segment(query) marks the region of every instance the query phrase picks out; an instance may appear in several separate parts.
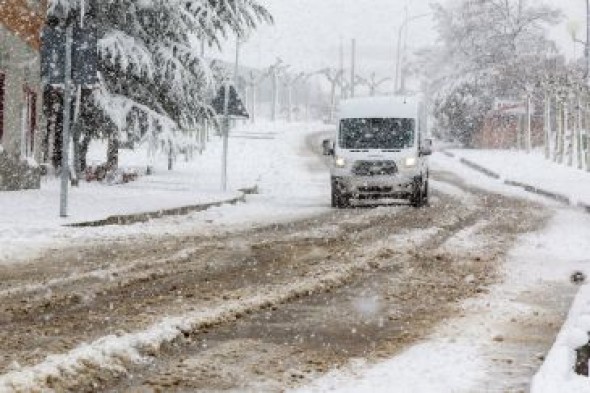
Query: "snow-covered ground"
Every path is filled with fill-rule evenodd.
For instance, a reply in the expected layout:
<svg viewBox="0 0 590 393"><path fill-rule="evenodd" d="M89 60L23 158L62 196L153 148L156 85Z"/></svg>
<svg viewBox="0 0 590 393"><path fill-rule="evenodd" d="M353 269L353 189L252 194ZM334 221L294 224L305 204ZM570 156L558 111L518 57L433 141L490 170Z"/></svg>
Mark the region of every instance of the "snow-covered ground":
<svg viewBox="0 0 590 393"><path fill-rule="evenodd" d="M178 161L174 172L165 171L166 157L161 157L156 166L156 175L122 186L86 184L71 193L71 217L65 220L58 218L58 183L54 181L44 183L41 190L0 194L0 262L13 262L18 258L72 242L155 234L177 234L195 231L206 233L281 221L317 214L329 210L329 184L326 171L319 158L305 149L308 136L327 127L322 125L282 124L265 124L237 129L230 140L229 193L219 193L221 142L214 137L205 153L191 162ZM566 194L576 201L590 202L589 175L584 172L558 166L533 155L525 155L512 152L454 151L458 157L465 157L500 174L501 180L487 178L461 164L458 159L435 154L432 159L432 168L451 172L463 178L465 182L491 191L545 203L557 212L544 231L524 236L511 252L505 266L506 280L492 289L490 293L464 304L464 316L448 322L428 339L391 359L376 365L355 362L320 379L299 391L382 392L445 392L494 391L492 372L498 347L509 345L499 340L513 320L532 319L539 313L535 307L519 299L519 294L568 282L571 272L580 270L590 274L590 216L517 188L504 185L502 181L508 179ZM590 290L585 285L580 292L570 317L535 381L534 392L590 392L588 380L574 375L572 348L579 344L584 332L589 330ZM262 194L248 197L248 203L236 206L225 206L181 217L169 217L135 225L84 229L64 227L64 223L98 219L109 215L133 213L221 200L234 196L236 189L257 184ZM144 154L124 152L121 159L125 166L143 167L148 163ZM470 195L446 183L434 181L432 186L442 192L460 196L466 203L470 203ZM91 157L101 157L101 146L95 146ZM465 236L464 245L469 246L469 236Z"/></svg>
<svg viewBox="0 0 590 393"><path fill-rule="evenodd" d="M563 195L569 198L572 205L590 206L590 173L585 171L545 160L541 152L537 151L530 154L516 151L488 150L452 150L456 156L465 158L499 174L503 180L511 180ZM528 257L518 267L517 274L531 276L535 279L546 281L553 279L565 280L565 276L580 271L587 277L590 273L590 220L588 216L566 210L560 210L544 234L539 235L546 240L538 243L537 250L530 250ZM531 389L532 393L590 392L590 379L575 374L576 349L588 344L590 333L590 283L581 287L571 308L569 315L543 365L535 377ZM533 266L525 262L530 259L540 261Z"/></svg>
<svg viewBox="0 0 590 393"><path fill-rule="evenodd" d="M539 296L552 296L558 303L563 295L560 290L575 291L569 282L570 275L576 271L590 272L590 216L574 209L561 207L554 202L503 184L502 180L490 179L461 164L458 159L435 154L432 159L433 169L444 170L462 177L466 182L493 192L525 198L546 204L555 209L555 214L543 231L523 236L509 255L504 268L505 280L492 288L489 294L465 303L463 315L444 324L428 339L410 348L396 357L377 364L367 364L360 360L333 372L296 391L297 393L318 392L394 392L407 393L498 391L507 391L503 381L519 367L531 370L530 359L518 359L520 340L531 339L519 337L514 328L522 324L533 331L543 328L545 310L530 299ZM532 391L536 393L579 392L590 392L590 380L573 374L574 348L587 342L590 329L590 286L582 286L568 321L535 380ZM536 156L520 156L513 152L453 151L458 157L463 156L506 177L538 186L556 187L552 181L560 175L559 191L567 190L579 200L590 201L590 192L588 174L573 169L557 167L550 163L539 163ZM541 170L532 170L537 164Z"/></svg>
<svg viewBox="0 0 590 393"><path fill-rule="evenodd" d="M44 181L40 190L0 193L0 263L13 262L65 244L74 244L78 242L155 233L181 233L198 230L221 230L226 225L253 224L309 215L328 208L329 184L322 172L310 170L313 163L319 162L317 157L305 153L304 145L309 134L325 128L322 124L310 124L261 123L241 126L233 131L229 143L228 192L221 192L221 139L213 136L206 151L187 163L181 156L172 172L167 171L167 157L159 156L154 163L155 174L128 184L111 186L99 183L82 183L80 188L70 189L70 216L65 219L59 217L59 182L54 179ZM63 226L72 223L103 219L113 215L132 214L229 200L239 195L238 188L259 186L261 194L249 197L247 205L215 207L203 213L159 219L140 224L81 229ZM121 166L146 169L148 161L144 149L137 152L121 150ZM89 161L100 163L104 156L104 143L91 146Z"/></svg>
<svg viewBox="0 0 590 393"><path fill-rule="evenodd" d="M478 164L500 175L503 180L510 180L524 183L531 186L542 188L548 191L564 195L570 198L571 202L575 205L581 202L586 205L590 206L590 172L560 164L545 159L542 152L537 150L529 154L517 151L497 150L449 150L458 157L465 158Z"/></svg>

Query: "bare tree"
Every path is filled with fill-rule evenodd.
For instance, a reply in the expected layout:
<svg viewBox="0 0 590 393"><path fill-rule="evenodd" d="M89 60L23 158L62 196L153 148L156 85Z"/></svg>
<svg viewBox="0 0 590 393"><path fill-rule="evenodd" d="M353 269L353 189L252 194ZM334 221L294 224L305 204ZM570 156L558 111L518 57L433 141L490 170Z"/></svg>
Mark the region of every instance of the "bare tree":
<svg viewBox="0 0 590 393"><path fill-rule="evenodd" d="M342 80L344 74L343 70L339 70L331 68L326 68L317 72L326 78L330 85L330 99L329 120L331 123L334 119L334 115L336 102L336 95L337 87L341 86Z"/></svg>
<svg viewBox="0 0 590 393"><path fill-rule="evenodd" d="M268 69L268 73L272 79L272 95L271 120L274 122L277 118L277 109L279 97L279 77L290 67L283 63L282 59L278 58L275 64L271 65Z"/></svg>
<svg viewBox="0 0 590 393"><path fill-rule="evenodd" d="M241 81L246 89L246 107L248 108L250 116L250 121L255 124L257 116L258 94L258 89L261 84L265 80L270 76L269 72L259 72L251 71L244 76L245 77L240 76Z"/></svg>
<svg viewBox="0 0 590 393"><path fill-rule="evenodd" d="M388 77L378 79L376 73L372 72L368 78L361 77L357 77L358 83L368 87L370 96L375 96L380 86L392 79Z"/></svg>

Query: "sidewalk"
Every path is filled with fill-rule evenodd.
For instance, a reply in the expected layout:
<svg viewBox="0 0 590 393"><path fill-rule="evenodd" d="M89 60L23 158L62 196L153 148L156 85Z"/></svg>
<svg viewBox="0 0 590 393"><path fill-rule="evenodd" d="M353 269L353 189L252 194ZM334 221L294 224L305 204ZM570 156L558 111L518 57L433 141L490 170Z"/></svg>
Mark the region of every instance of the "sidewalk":
<svg viewBox="0 0 590 393"><path fill-rule="evenodd" d="M219 137L213 136L202 156L197 152L192 160L186 161L184 156L179 157L172 171L167 171L167 156L159 156L153 166L154 174L123 185L82 182L80 188L70 189L68 218L59 218L59 179L43 180L41 190L36 190L0 193L0 265L20 262L66 246L110 242L148 240L153 237L193 234L197 233L209 235L235 229L306 217L329 209L329 186L324 168L317 170L320 159L308 150L306 143L307 136L326 129L323 124L311 124L259 122L255 125L242 125L230 134L228 164L228 192L221 192L222 143ZM146 150L120 150L120 168L135 168L140 172L145 172L148 162ZM97 143L90 146L88 164L95 165L103 163L106 156L106 145ZM235 207L229 204L240 202L255 186L260 193L247 198L247 203Z"/></svg>
<svg viewBox="0 0 590 393"><path fill-rule="evenodd" d="M28 252L36 248L50 247L58 243L55 239L65 237L77 238L67 226L94 226L145 222L151 219L176 214L186 214L192 211L201 211L211 207L229 203L236 203L244 198L244 193L235 188L227 193L219 191L220 187L214 185L211 176L201 183L193 179L199 172L192 173L193 167L201 161L197 160L171 172L156 168L156 175L143 177L131 183L119 185L111 185L95 182L91 183L81 182L80 187L69 188L68 218L59 218L60 194L60 184L58 179L43 180L40 190L30 190L0 193L0 261L18 256L26 257Z"/></svg>
<svg viewBox="0 0 590 393"><path fill-rule="evenodd" d="M110 185L103 182L81 182L79 187L69 188L68 218L60 218L60 180L52 177L42 180L41 189L10 192L0 192L0 262L10 262L33 255L38 251L66 244L96 239L100 236L105 237L112 233L133 233L134 229L106 227L96 233L78 227L83 226L95 226L144 222L168 215L184 214L226 204L234 204L244 199L243 189L253 189L258 183L260 170L239 161L245 157L256 157L262 149L268 149L273 140L259 141L255 144L233 143L229 164L228 192L221 192L221 140L217 137L212 137L206 151L201 155L197 152L191 161L186 161L184 155L178 158L172 171L167 170L167 157L160 154L152 164L154 172L152 176L144 176L149 161L145 147L134 151L120 149L120 167L137 169L142 175L135 181L119 185ZM102 164L106 155L106 145L100 142L91 144L88 159L89 165ZM162 220L150 221L150 230L168 232L173 223ZM241 133L246 135L254 130L246 130Z"/></svg>
<svg viewBox="0 0 590 393"><path fill-rule="evenodd" d="M579 272L586 277L571 307L569 314L543 364L533 379L531 389L531 393L590 393L590 378L573 373L576 360L576 350L588 344L590 335L590 285L587 280L590 275L590 226L587 217L568 209L560 209L544 233L530 236L549 237L538 243L537 248L543 250L542 254L521 260L522 272L515 275L536 275L545 276L541 281L549 282L551 277L557 278ZM479 173L481 178L486 178L491 183L495 182L499 186L508 186L508 189L523 190L536 195L554 200L561 204L580 207L590 213L590 173L547 160L538 152L527 154L523 152L495 150L447 150L437 158L438 162L464 166L465 170Z"/></svg>
<svg viewBox="0 0 590 393"><path fill-rule="evenodd" d="M468 166L472 163L478 165L481 170L490 172L488 176L496 175L503 182L509 185L516 186L559 201L582 207L590 211L590 172L555 163L544 158L541 152L536 151L529 154L524 152L500 150L449 150L448 152Z"/></svg>

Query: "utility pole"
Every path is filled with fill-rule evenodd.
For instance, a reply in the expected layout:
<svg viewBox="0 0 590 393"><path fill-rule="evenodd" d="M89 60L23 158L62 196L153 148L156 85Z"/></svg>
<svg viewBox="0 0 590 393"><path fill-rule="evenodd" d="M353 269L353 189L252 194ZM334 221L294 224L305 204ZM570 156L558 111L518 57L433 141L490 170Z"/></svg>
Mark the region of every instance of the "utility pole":
<svg viewBox="0 0 590 393"><path fill-rule="evenodd" d="M340 40L339 59L339 73L342 79L343 82L344 80L344 49L344 44L342 36ZM344 87L344 83L341 83L340 88L341 95L341 99L345 99L346 97L346 91Z"/></svg>
<svg viewBox="0 0 590 393"><path fill-rule="evenodd" d="M230 125L229 108L229 100L230 94L229 81L226 81L224 89L225 89L224 102L223 129L223 141L222 164L222 180L221 178L223 192L227 191L227 172L228 150L229 129Z"/></svg>
<svg viewBox="0 0 590 393"><path fill-rule="evenodd" d="M64 89L64 113L62 137L62 157L61 180L60 207L60 217L64 218L68 216L68 186L70 173L69 162L70 133L71 111L71 87L72 65L72 50L73 24L71 21L67 26L66 35L65 72Z"/></svg>
<svg viewBox="0 0 590 393"><path fill-rule="evenodd" d="M355 98L355 85L356 83L355 76L356 70L355 72L356 66L356 39L352 39L351 61L351 98Z"/></svg>
<svg viewBox="0 0 590 393"><path fill-rule="evenodd" d="M409 18L407 16L403 22L400 26L398 30L397 50L396 57L396 67L395 78L394 82L395 88L394 94L397 94L400 88L400 76L403 80L402 57L402 46L403 34L409 23L409 22L432 15L429 13L417 15Z"/></svg>

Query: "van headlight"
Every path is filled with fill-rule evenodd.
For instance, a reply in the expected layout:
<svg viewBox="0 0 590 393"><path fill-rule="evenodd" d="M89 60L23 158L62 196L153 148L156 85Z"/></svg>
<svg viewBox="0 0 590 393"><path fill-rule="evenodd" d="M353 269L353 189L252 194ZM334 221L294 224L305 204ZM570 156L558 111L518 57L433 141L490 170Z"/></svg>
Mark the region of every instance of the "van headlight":
<svg viewBox="0 0 590 393"><path fill-rule="evenodd" d="M341 168L345 167L346 165L346 160L344 158L338 157L336 158L335 159L335 166Z"/></svg>
<svg viewBox="0 0 590 393"><path fill-rule="evenodd" d="M411 168L411 167L415 167L417 164L417 159L414 157L409 157L405 159L405 166Z"/></svg>

